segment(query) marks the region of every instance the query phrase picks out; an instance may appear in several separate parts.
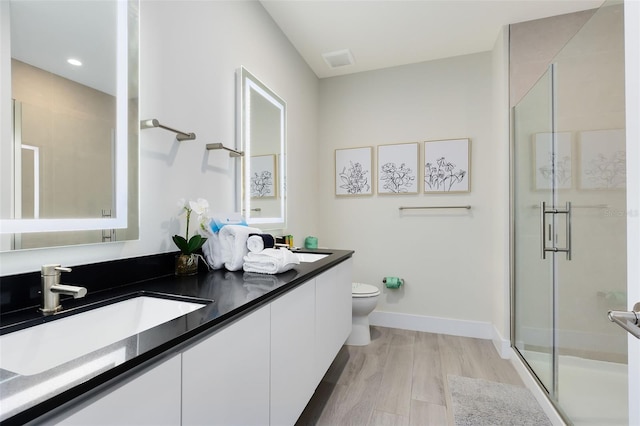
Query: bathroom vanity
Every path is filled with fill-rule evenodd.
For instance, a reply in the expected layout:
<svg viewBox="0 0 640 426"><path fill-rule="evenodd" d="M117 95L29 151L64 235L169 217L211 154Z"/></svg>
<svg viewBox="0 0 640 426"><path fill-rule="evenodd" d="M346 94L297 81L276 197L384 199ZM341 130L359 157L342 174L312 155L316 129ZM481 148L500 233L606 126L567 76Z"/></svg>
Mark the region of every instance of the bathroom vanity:
<svg viewBox="0 0 640 426"><path fill-rule="evenodd" d="M19 373L0 367L0 407L3 424L43 423L80 424L244 424L268 425L294 424L351 331L351 297L352 251L331 250L329 255L313 262L302 262L292 270L276 275L251 274L221 270L204 272L192 277L177 277L171 274L144 279L145 273L134 274L135 281L119 285L113 282L116 262L74 268L66 280L88 288L85 299L62 299L63 312L44 317L35 307L2 312L2 338L18 330L91 314L89 324L75 326L80 339L84 328L101 330L101 310L117 302L131 304L138 300L160 300L168 306L194 305L194 310L111 343L105 340L106 346L46 365L18 365ZM16 290L15 299L29 298L17 279L34 279L35 273L2 278L3 299L7 291ZM120 309L105 319L117 329L118 317L127 315L126 310ZM155 258L138 258L137 265L150 271ZM41 357L47 357L47 349L34 344L31 348ZM98 331L89 341L100 341L107 332ZM97 284L78 281L89 277L94 272ZM141 320L133 317L122 323L129 324ZM73 328L67 331L72 336L76 333ZM2 352L11 349L2 344Z"/></svg>

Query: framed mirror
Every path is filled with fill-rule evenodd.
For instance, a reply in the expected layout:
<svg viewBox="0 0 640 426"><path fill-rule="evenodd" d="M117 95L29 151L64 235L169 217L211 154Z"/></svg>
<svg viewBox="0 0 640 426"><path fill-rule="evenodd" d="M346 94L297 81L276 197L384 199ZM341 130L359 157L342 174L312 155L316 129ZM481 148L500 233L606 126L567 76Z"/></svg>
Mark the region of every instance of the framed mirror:
<svg viewBox="0 0 640 426"><path fill-rule="evenodd" d="M239 116L238 137L244 154L242 168L242 211L248 223L266 229L280 229L285 227L286 221L286 102L242 66L238 72L238 112Z"/></svg>
<svg viewBox="0 0 640 426"><path fill-rule="evenodd" d="M138 0L117 1L109 0L11 0L1 2L2 46L0 61L2 85L0 96L3 129L0 140L2 190L0 194L0 251L138 239Z"/></svg>

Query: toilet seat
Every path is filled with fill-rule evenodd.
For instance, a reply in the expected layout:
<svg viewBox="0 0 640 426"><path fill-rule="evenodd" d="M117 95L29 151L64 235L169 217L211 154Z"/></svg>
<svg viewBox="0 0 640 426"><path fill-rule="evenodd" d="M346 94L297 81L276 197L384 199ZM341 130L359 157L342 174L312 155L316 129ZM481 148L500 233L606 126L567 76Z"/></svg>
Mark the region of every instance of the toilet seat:
<svg viewBox="0 0 640 426"><path fill-rule="evenodd" d="M380 295L380 290L376 286L368 284L361 283L357 283L353 282L352 285L352 297L356 298L360 298L373 297Z"/></svg>

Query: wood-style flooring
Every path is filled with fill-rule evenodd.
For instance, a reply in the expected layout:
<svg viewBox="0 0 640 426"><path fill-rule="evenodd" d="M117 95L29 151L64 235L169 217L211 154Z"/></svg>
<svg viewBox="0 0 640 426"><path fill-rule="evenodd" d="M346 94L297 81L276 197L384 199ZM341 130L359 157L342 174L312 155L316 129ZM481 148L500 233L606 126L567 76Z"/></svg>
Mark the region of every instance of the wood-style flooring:
<svg viewBox="0 0 640 426"><path fill-rule="evenodd" d="M453 416L446 375L456 375L524 386L517 373L509 361L500 358L490 341L486 340L371 326L372 342L367 346L343 346L296 424L301 425L328 425L332 426L355 425L361 426L376 425L453 425Z"/></svg>

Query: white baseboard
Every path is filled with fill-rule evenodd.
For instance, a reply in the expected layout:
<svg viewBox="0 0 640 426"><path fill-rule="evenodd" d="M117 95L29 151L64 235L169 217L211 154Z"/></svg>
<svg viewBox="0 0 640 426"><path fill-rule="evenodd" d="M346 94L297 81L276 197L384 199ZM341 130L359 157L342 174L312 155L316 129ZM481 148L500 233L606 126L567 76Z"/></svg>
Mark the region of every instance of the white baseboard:
<svg viewBox="0 0 640 426"><path fill-rule="evenodd" d="M509 340L504 339L497 329L493 325L493 334L492 341L497 351L501 358L506 359L510 359L513 355L513 349L511 348L511 344Z"/></svg>
<svg viewBox="0 0 640 426"><path fill-rule="evenodd" d="M493 324L486 322L454 319L388 312L375 310L369 316L370 325L426 332L484 339L492 341L498 353L502 358L507 359L511 357L510 342L502 337Z"/></svg>
<svg viewBox="0 0 640 426"><path fill-rule="evenodd" d="M493 325L487 322L473 321L444 318L380 311L375 310L369 316L369 320L371 325L435 333L452 335L485 339L491 339L493 336Z"/></svg>

